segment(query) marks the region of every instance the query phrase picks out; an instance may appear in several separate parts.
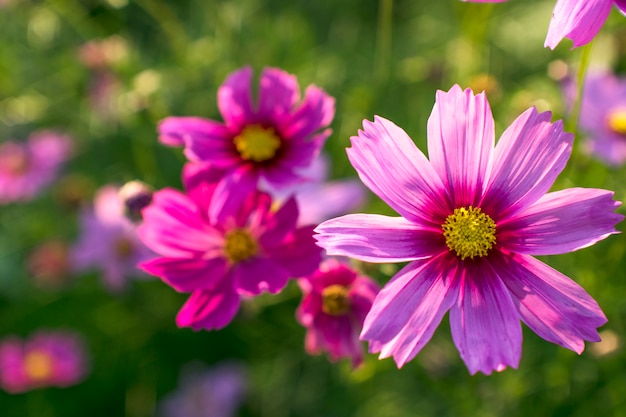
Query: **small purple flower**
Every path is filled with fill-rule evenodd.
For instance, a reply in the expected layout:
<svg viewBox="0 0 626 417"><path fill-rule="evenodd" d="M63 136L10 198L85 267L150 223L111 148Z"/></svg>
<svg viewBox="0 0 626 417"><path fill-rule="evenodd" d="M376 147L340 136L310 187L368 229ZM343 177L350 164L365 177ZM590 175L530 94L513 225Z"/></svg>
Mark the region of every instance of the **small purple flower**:
<svg viewBox="0 0 626 417"><path fill-rule="evenodd" d="M182 373L179 387L176 391L169 394L159 403L157 415L161 417L234 417L238 408L243 401L247 391L247 373L241 364L233 362L223 362L207 370L204 365L190 364Z"/></svg>
<svg viewBox="0 0 626 417"><path fill-rule="evenodd" d="M336 361L342 358L350 358L354 367L359 366L363 359L363 351L359 337L365 318L379 290L379 285L369 278L360 275L348 266L333 258L323 262L313 274L298 280L299 285L304 295L296 314L300 323L307 328L305 343L306 351L311 354L317 354L328 350L331 360Z"/></svg>
<svg viewBox="0 0 626 417"><path fill-rule="evenodd" d="M119 291L125 289L129 276L136 276L140 271L136 268L136 264L150 258L154 255L142 244L137 235L136 227L125 215L125 208L123 202L119 196L117 187L112 186L105 186L97 192L94 201L94 206L84 209L81 214L81 236L72 249L70 257L73 270L82 271L92 268L97 268L102 271L105 287L111 291Z"/></svg>
<svg viewBox="0 0 626 417"><path fill-rule="evenodd" d="M0 342L0 386L8 392L13 393L19 393L42 387L52 386L65 387L76 384L82 380L88 371L88 366L85 352L81 338L75 333L67 331L39 331L24 341L14 336L7 337Z"/></svg>
<svg viewBox="0 0 626 417"><path fill-rule="evenodd" d="M27 141L23 143L11 141L0 143L0 204L4 204L19 201L27 201L33 198L46 186L54 181L62 164L68 159L72 148L72 143L69 137L50 131L39 131L31 134Z"/></svg>
<svg viewBox="0 0 626 417"><path fill-rule="evenodd" d="M299 171L309 166L320 150L331 131L327 128L334 116L334 100L318 87L311 85L306 90L304 99L299 103L299 89L296 77L276 68L267 68L261 73L258 103L253 102L251 85L253 69L246 67L231 73L218 91L218 106L225 123L196 117L169 117L163 120L159 126L160 142L172 146L185 146L185 154L191 162L208 162L228 172L244 166L254 173L255 178L263 178L273 185L279 187L299 181L302 177Z"/></svg>
<svg viewBox="0 0 626 417"><path fill-rule="evenodd" d="M399 367L414 358L429 340L448 310L453 340L470 373L500 371L508 366L517 367L521 357L522 335L521 320L543 339L580 353L584 350L584 341L600 341L597 329L607 321L597 302L574 281L532 256L566 253L585 248L617 232L615 225L625 217L614 212L620 203L613 200L613 192L600 189L573 188L548 192L568 161L574 135L564 132L561 120L552 124L550 112L539 113L532 107L518 117L495 144L494 119L484 94L476 95L455 85L447 92L439 91L427 125L429 159L418 149L403 130L388 120L378 117L372 122L366 120L348 151L348 156L364 184L402 216L392 217L370 214L353 214L329 220L316 227L318 243L331 255L347 256L368 262L409 262L379 292L364 323L361 338L370 342L369 349L384 358L393 356Z"/></svg>
<svg viewBox="0 0 626 417"><path fill-rule="evenodd" d="M564 37L573 41L573 47L578 47L589 43L596 35L608 17L612 9L615 5L622 14L626 14L626 0L557 0L552 16L544 46L554 50ZM508 0L464 0L462 1L488 3L503 2Z"/></svg>
<svg viewBox="0 0 626 417"><path fill-rule="evenodd" d="M142 211L144 222L139 228L139 235L145 244L161 256L140 265L146 272L160 277L177 291L190 292L190 297L177 316L177 324L182 327L191 327L196 330L222 328L230 322L239 308L240 296L255 296L264 291L276 293L283 289L289 278L302 276L313 272L321 260L321 249L315 245L311 226L297 228L298 210L295 200L291 198L280 207L274 208L270 195L256 190L256 179L245 169L223 178L222 171L207 165L188 163L185 168L183 176L187 194L171 189L164 189L153 194L153 203Z"/></svg>
<svg viewBox="0 0 626 417"><path fill-rule="evenodd" d="M586 149L600 159L611 165L620 165L626 162L626 79L617 77L609 72L605 73L590 73L586 78L583 91L579 125L588 135ZM576 87L570 79L565 86L565 92L568 99L572 103Z"/></svg>

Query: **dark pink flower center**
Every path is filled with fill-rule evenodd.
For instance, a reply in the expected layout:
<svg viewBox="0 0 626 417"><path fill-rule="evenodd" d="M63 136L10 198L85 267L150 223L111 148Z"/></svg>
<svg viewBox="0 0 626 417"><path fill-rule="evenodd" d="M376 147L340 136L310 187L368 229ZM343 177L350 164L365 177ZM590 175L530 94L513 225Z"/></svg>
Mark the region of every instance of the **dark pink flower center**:
<svg viewBox="0 0 626 417"><path fill-rule="evenodd" d="M336 284L326 287L322 292L322 309L324 313L334 316L340 316L349 312L351 307L349 296L349 288L345 286Z"/></svg>
<svg viewBox="0 0 626 417"><path fill-rule="evenodd" d="M467 258L482 257L487 255L496 242L496 225L489 215L483 213L481 209L470 206L466 207L456 208L453 213L446 218L445 222L442 226L443 233L449 250L455 252L457 256L463 260Z"/></svg>
<svg viewBox="0 0 626 417"><path fill-rule="evenodd" d="M281 139L277 136L272 128L266 128L255 124L244 127L240 134L235 137L233 141L237 150L243 159L258 162L263 162L272 159L277 153L281 146Z"/></svg>
<svg viewBox="0 0 626 417"><path fill-rule="evenodd" d="M225 234L225 255L233 264L248 259L256 254L258 250L258 246L257 243L247 230L241 229L234 229Z"/></svg>
<svg viewBox="0 0 626 417"><path fill-rule="evenodd" d="M26 354L24 360L24 372L29 379L37 381L45 380L51 377L53 372L53 361L49 354L45 352L37 350L33 350Z"/></svg>

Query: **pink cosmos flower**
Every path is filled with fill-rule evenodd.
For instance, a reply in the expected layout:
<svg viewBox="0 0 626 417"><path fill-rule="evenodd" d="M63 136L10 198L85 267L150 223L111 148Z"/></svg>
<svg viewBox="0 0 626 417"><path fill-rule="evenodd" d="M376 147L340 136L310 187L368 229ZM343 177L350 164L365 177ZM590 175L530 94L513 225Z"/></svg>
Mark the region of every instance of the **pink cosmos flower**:
<svg viewBox="0 0 626 417"><path fill-rule="evenodd" d="M241 364L234 362L223 362L210 369L206 369L204 365L192 364L183 370L179 388L174 392L169 394L160 402L157 415L161 417L233 417L244 399L247 389L247 377L245 368Z"/></svg>
<svg viewBox="0 0 626 417"><path fill-rule="evenodd" d="M304 295L296 314L297 318L301 324L307 328L305 343L306 351L310 354L318 354L325 350L329 352L331 360L335 361L341 358L351 358L354 367L359 366L363 359L363 352L359 336L365 317L369 311L379 289L379 285L369 278L360 275L348 266L332 258L323 262L317 270L311 275L298 280L299 285Z"/></svg>
<svg viewBox="0 0 626 417"><path fill-rule="evenodd" d="M137 235L136 226L125 215L125 206L118 193L117 187L111 186L105 186L97 192L94 201L94 206L84 209L81 214L81 235L78 241L71 250L70 262L74 270L81 271L96 268L102 271L104 284L109 291L117 292L126 288L130 276L137 276L140 272L135 265L152 257L153 253L144 246Z"/></svg>
<svg viewBox="0 0 626 417"><path fill-rule="evenodd" d="M232 320L240 305L240 296L255 296L264 291L276 293L283 289L289 278L302 276L313 272L321 260L321 249L315 245L312 226L296 228L298 209L294 198L287 200L280 208L274 209L269 195L256 190L253 174L244 169L223 178L222 172L210 166L190 163L186 165L183 175L187 195L172 189L165 189L154 193L152 203L142 211L144 222L139 228L139 235L143 242L161 257L139 264L146 272L160 277L177 291L191 293L190 297L177 316L177 325L196 329L220 329Z"/></svg>
<svg viewBox="0 0 626 417"><path fill-rule="evenodd" d="M62 164L68 159L72 148L72 142L68 137L51 131L39 131L31 134L27 142L23 143L11 141L0 143L0 204L5 204L10 202L31 200L46 186L54 181Z"/></svg>
<svg viewBox="0 0 626 417"><path fill-rule="evenodd" d="M379 352L381 358L393 356L399 367L414 357L428 341L448 309L453 340L471 373L499 371L508 366L517 367L520 359L522 336L520 319L542 338L580 353L584 350L584 341L600 341L596 328L604 324L606 319L598 304L575 282L531 256L559 254L584 248L616 232L614 226L624 217L613 212L620 204L612 200L613 192L597 189L574 188L547 193L569 158L574 136L563 131L562 121L551 123L551 114L528 109L504 132L494 149L494 121L484 93L476 96L456 85L448 92L438 91L435 105L428 121L428 160L403 130L388 120L376 117L374 122L364 121L364 128L353 140L347 154L363 183L403 217L360 214L349 215L324 222L317 228L319 244L330 254L348 256L369 262L410 262L381 289L365 321L361 338L370 342L370 352Z"/></svg>
<svg viewBox="0 0 626 417"><path fill-rule="evenodd" d="M366 190L362 183L355 179L328 181L329 163L328 158L322 154L312 162L309 167L300 172L307 180L293 185L276 189L263 182L258 187L267 191L277 200L283 201L293 195L298 205L299 213L298 225L318 224L333 217L351 212L363 206L366 200Z"/></svg>
<svg viewBox="0 0 626 417"><path fill-rule="evenodd" d="M605 73L590 73L586 78L583 91L580 118L580 128L588 133L588 139L586 146L588 151L607 163L613 165L620 165L626 162L626 79L617 77L609 72ZM572 81L568 81L565 87L567 97L571 103L575 94L576 87Z"/></svg>
<svg viewBox="0 0 626 417"><path fill-rule="evenodd" d="M42 387L52 386L65 387L76 384L82 380L87 373L88 367L85 353L82 341L77 334L67 331L39 331L25 342L14 336L10 336L0 341L0 386L8 392L13 393L19 393Z"/></svg>
<svg viewBox="0 0 626 417"><path fill-rule="evenodd" d="M626 14L626 0L557 0L552 16L544 46L554 50L563 38L567 38L573 41L573 47L578 47L589 43L596 35L610 14L613 4L617 7L621 13ZM502 2L507 0L464 0L462 1L481 2Z"/></svg>
<svg viewBox="0 0 626 417"><path fill-rule="evenodd" d="M331 131L327 128L334 116L334 100L318 87L311 85L306 90L304 99L299 103L299 89L296 77L276 68L267 68L261 73L257 105L253 101L251 88L252 68L245 67L231 74L218 90L218 106L225 123L196 117L170 117L163 120L159 126L160 142L172 146L185 146L185 154L190 161L204 161L229 171L242 167L250 169L255 175L276 186L280 186L298 181L301 177L299 171L311 164Z"/></svg>

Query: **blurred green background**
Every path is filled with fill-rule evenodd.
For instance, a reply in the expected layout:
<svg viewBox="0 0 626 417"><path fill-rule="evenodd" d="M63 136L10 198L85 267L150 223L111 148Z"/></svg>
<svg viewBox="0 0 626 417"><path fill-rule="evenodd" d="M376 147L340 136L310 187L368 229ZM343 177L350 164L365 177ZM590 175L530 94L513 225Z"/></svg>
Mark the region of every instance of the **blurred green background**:
<svg viewBox="0 0 626 417"><path fill-rule="evenodd" d="M91 373L83 383L66 389L50 388L14 395L0 391L0 417L107 416L153 416L158 401L177 387L181 366L197 360L210 366L228 358L241 361L248 369L251 387L238 415L258 417L489 416L626 416L626 353L623 346L626 323L625 238L620 234L580 252L542 259L580 283L602 306L610 322L601 329L603 343L589 344L581 356L542 340L526 328L520 367L491 375L469 375L451 340L447 317L423 352L399 371L390 359L380 361L370 354L362 367L353 372L347 361L331 365L325 356L308 357L303 350L304 329L293 318L301 294L294 283L278 296L262 296L246 304L231 325L219 332L195 332L175 327L174 317L186 298L155 279L135 280L122 295L106 293L96 272L66 279L52 286L36 281L26 266L33 250L43 242L56 239L71 245L78 233L76 200L90 201L94 190L108 183L120 184L138 177L156 187L180 187L180 172L184 159L179 149L166 148L157 142L156 124L167 115L191 115L220 119L216 104L216 90L229 72L249 64L259 73L264 66L277 66L297 76L302 88L314 82L336 98L337 111L325 149L331 158L333 179L356 175L343 151L364 120L380 114L403 127L423 150L426 143L426 123L437 89L449 89L454 83L486 92L494 113L498 135L520 112L533 105L567 119L560 84L562 77L576 70L582 52L564 40L555 52L542 47L555 0L520 0L502 4L468 4L453 0L235 0L11 0L4 0L0 15L0 140L23 139L36 129L58 129L73 136L77 148L60 181L32 202L0 206L0 337L11 334L26 336L40 328L68 328L83 334L91 357ZM625 168L608 168L577 150L554 188L581 186L613 189L618 200L626 199ZM594 42L591 65L626 71L626 24L615 11ZM360 266L383 284L399 266ZM105 45L104 64L84 50L87 43ZM390 210L373 196L364 211L391 214Z"/></svg>

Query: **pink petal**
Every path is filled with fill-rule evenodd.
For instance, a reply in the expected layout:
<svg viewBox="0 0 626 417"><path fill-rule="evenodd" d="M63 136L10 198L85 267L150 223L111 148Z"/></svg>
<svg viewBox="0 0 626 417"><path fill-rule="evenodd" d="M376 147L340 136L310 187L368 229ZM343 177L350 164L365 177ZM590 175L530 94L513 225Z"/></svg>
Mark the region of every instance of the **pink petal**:
<svg viewBox="0 0 626 417"><path fill-rule="evenodd" d="M324 222L315 228L317 243L325 249L329 255L346 256L368 262L401 262L427 258L441 252L446 249L445 242L441 230L434 229L415 224L401 217L392 217L370 214L350 214Z"/></svg>
<svg viewBox="0 0 626 417"><path fill-rule="evenodd" d="M333 217L343 215L364 206L366 199L366 189L361 182L356 180L350 180L338 181L316 184L302 189L302 191L296 193L296 198L300 212L298 223L303 225L308 224L318 224Z"/></svg>
<svg viewBox="0 0 626 417"><path fill-rule="evenodd" d="M416 261L409 264L396 274L383 288L378 294L364 323L360 339L370 341L370 352L375 353L380 352L380 358L393 357L399 368L416 356L430 339L445 314L457 300L456 259L444 255L425 261Z"/></svg>
<svg viewBox="0 0 626 417"><path fill-rule="evenodd" d="M259 100L258 113L262 119L268 120L277 121L287 116L299 98L299 87L296 77L282 70L275 68L267 68L262 71L259 83Z"/></svg>
<svg viewBox="0 0 626 417"><path fill-rule="evenodd" d="M221 329L231 322L239 308L240 300L239 296L232 287L232 283L228 279L223 281L222 285L212 290L200 290L193 292L179 312L176 318L176 322L179 327L190 327L197 331L203 329L208 330Z"/></svg>
<svg viewBox="0 0 626 417"><path fill-rule="evenodd" d="M498 244L513 252L535 255L548 255L565 253L587 247L617 232L614 226L625 217L613 212L620 204L612 199L614 192L598 189L571 188L565 190L549 193L528 208L516 214L515 217L497 226L497 236Z"/></svg>
<svg viewBox="0 0 626 417"><path fill-rule="evenodd" d="M360 329L356 327L350 315L335 317L324 314L320 314L316 316L314 326L318 328L325 345L332 361L336 361L342 358L351 358L355 368L363 361L363 350L358 335Z"/></svg>
<svg viewBox="0 0 626 417"><path fill-rule="evenodd" d="M279 292L285 287L290 276L289 271L283 268L275 262L269 259L256 257L238 263L233 266L233 271L235 283L235 287L239 294L253 296L265 291L274 294Z"/></svg>
<svg viewBox="0 0 626 417"><path fill-rule="evenodd" d="M493 370L502 371L508 366L517 368L521 355L522 334L519 316L508 290L492 268L486 262L466 262L463 267L464 271L460 277L460 294L456 305L451 308L450 319L453 340L471 374L479 372L489 375Z"/></svg>
<svg viewBox="0 0 626 417"><path fill-rule="evenodd" d="M250 228L259 229L261 233L259 237L260 244L265 247L274 246L285 239L287 235L295 230L298 217L298 206L294 198L289 198L278 210L270 216L263 216L263 218L259 218L257 224L251 225Z"/></svg>
<svg viewBox="0 0 626 417"><path fill-rule="evenodd" d="M282 122L284 126L282 129L286 137L291 138L307 138L314 133L328 126L333 119L335 112L335 100L321 89L312 85L306 89L304 99L293 114L287 119Z"/></svg>
<svg viewBox="0 0 626 417"><path fill-rule="evenodd" d="M253 72L251 67L245 67L230 74L218 90L218 105L220 112L228 127L234 132L239 132L243 126L252 120L254 116L251 92L251 84Z"/></svg>
<svg viewBox="0 0 626 417"><path fill-rule="evenodd" d="M228 266L226 260L222 258L207 259L197 258L188 259L166 258L157 258L137 265L142 269L148 273L160 277L166 283L179 292L192 292L198 290L210 289L222 281L227 271Z"/></svg>
<svg viewBox="0 0 626 417"><path fill-rule="evenodd" d="M206 216L211 203L213 194L220 180L225 176L225 172L207 163L200 163L190 162L185 164L183 168L182 179L185 189L189 198L194 201L199 209L202 216Z"/></svg>
<svg viewBox="0 0 626 417"><path fill-rule="evenodd" d="M367 120L363 122L364 129L359 131L359 135L352 138L352 147L347 149L348 157L365 185L403 217L415 223L431 223L440 225L450 210L447 200L447 192L442 181L430 163L405 132L393 123L376 115L374 123Z"/></svg>
<svg viewBox="0 0 626 417"><path fill-rule="evenodd" d="M136 229L142 242L148 247L160 255L168 257L189 257L199 254L204 254L223 245L223 237L217 231L204 222L195 204L185 195L175 190L165 189L154 193L152 204L142 211L143 223Z"/></svg>
<svg viewBox="0 0 626 417"><path fill-rule="evenodd" d="M572 280L545 264L529 256L515 255L490 258L491 262L513 297L515 304L524 323L542 338L546 340L572 350L580 354L584 349L584 340L596 342L601 340L595 329L608 321L597 303L585 290Z"/></svg>
<svg viewBox="0 0 626 417"><path fill-rule="evenodd" d="M494 122L490 107L484 93L474 96L471 89L462 90L458 85L454 85L449 92L437 91L436 102L428 121L428 151L430 162L449 192L451 207L476 206L480 199L494 143Z"/></svg>
<svg viewBox="0 0 626 417"><path fill-rule="evenodd" d="M561 120L551 124L551 112L538 114L535 108L530 108L517 118L503 134L495 147L493 167L481 207L497 222L534 203L550 189L559 173L563 170L570 155L574 136L563 131L563 124Z"/></svg>
<svg viewBox="0 0 626 417"><path fill-rule="evenodd" d="M164 144L170 146L184 146L191 140L198 138L202 140L219 139L228 138L231 134L227 127L220 123L215 121L198 117L174 117L164 118L158 125L159 141Z"/></svg>
<svg viewBox="0 0 626 417"><path fill-rule="evenodd" d="M212 196L211 204L209 208L208 218L210 223L223 226L230 221L236 221L238 226L242 226L242 218L247 218L249 211L241 212L246 202L250 198L254 198L257 193L256 188L257 177L248 169L243 167L227 174L218 184Z"/></svg>
<svg viewBox="0 0 626 417"><path fill-rule="evenodd" d="M606 20L611 10L613 0L558 0L553 11L551 20L544 46L554 50L563 38L567 38L573 40L573 47L578 47L589 43L596 35Z"/></svg>
<svg viewBox="0 0 626 417"><path fill-rule="evenodd" d="M626 0L614 0L615 5L622 14L626 14Z"/></svg>
<svg viewBox="0 0 626 417"><path fill-rule="evenodd" d="M291 277L301 277L313 273L320 263L322 259L322 251L320 247L316 245L313 236L313 226L301 227L292 232L288 237L277 245L264 247L265 256L275 262L290 273Z"/></svg>

